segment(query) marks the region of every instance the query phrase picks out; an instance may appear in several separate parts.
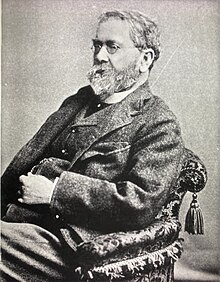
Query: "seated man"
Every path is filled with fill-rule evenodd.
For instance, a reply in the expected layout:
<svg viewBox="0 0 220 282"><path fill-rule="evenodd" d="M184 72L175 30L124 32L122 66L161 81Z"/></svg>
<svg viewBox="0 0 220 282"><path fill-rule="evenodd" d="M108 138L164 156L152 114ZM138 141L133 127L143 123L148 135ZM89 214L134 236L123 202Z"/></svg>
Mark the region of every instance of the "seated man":
<svg viewBox="0 0 220 282"><path fill-rule="evenodd" d="M160 52L159 34L156 24L139 12L127 12L111 11L101 15L93 42L94 56L94 65L88 73L90 85L81 89L74 95L66 99L58 110L49 117L36 134L16 155L2 176L2 281L74 281L74 269L77 265L77 244L100 234L144 228L151 223L168 198L170 189L175 182L180 172L184 149L179 127L175 117L162 100L151 93L148 84L149 73Z"/></svg>

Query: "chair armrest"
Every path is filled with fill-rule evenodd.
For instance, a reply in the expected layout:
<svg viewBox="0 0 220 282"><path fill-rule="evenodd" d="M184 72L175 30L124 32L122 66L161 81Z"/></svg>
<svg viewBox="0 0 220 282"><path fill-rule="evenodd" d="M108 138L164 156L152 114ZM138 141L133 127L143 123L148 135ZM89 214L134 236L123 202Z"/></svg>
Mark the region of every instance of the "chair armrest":
<svg viewBox="0 0 220 282"><path fill-rule="evenodd" d="M180 184L182 188L183 188L187 191L194 193L201 191L205 186L207 182L207 172L206 168L204 164L199 157L194 154L191 150L187 149L186 150L186 159L182 167L179 179L180 179Z"/></svg>
<svg viewBox="0 0 220 282"><path fill-rule="evenodd" d="M182 244L183 239L178 239L168 246L164 248L135 257L130 259L126 257L119 261L98 266L98 265L90 266L92 265L86 265L80 266L75 269L75 272L78 277L78 280L87 282L92 281L98 281L102 282L106 281L130 281L141 281L147 277L148 281L150 277L154 279L153 281L159 277L161 279L162 276L166 279L160 280L165 282L169 276L166 275L167 270L174 265L175 261L179 259L183 251ZM172 279L168 281L173 281Z"/></svg>
<svg viewBox="0 0 220 282"><path fill-rule="evenodd" d="M165 221L159 220L156 221L148 227L144 229L136 231L122 232L113 233L99 236L90 241L84 242L78 245L77 252L77 256L81 265L101 265L113 262L136 257L143 255L150 252L156 251L169 245L177 239L181 226L178 220L170 219Z"/></svg>
<svg viewBox="0 0 220 282"><path fill-rule="evenodd" d="M205 187L207 180L207 172L205 166L198 156L196 156L193 152L188 149L186 149L185 153L185 157L181 171L177 181L175 185L171 189L169 197L166 203L156 217L157 219L161 219L165 220L169 218L174 218L179 219L179 212L182 201L187 191L194 193L201 191Z"/></svg>

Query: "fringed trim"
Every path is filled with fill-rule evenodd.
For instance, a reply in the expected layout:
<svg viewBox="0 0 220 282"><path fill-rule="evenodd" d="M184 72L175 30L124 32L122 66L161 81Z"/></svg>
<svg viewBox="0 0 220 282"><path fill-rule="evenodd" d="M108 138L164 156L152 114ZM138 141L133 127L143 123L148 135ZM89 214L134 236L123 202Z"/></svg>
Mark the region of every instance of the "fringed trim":
<svg viewBox="0 0 220 282"><path fill-rule="evenodd" d="M186 231L190 234L196 235L194 234L203 235L204 233L204 223L202 211L199 205L197 198L197 194L195 192L193 195L193 199L191 203L190 207L187 213L185 223L185 231Z"/></svg>
<svg viewBox="0 0 220 282"><path fill-rule="evenodd" d="M96 274L103 274L111 279L117 279L125 277L124 272L132 274L142 272L145 266L150 264L153 268L157 268L165 264L165 259L169 258L171 262L175 262L180 258L182 251L182 242L181 244L182 239L178 239L177 241L165 248L145 255L130 259L109 264L103 266L95 267L89 270L85 270L84 268L80 267L76 268L75 271L77 273L83 278L87 277L92 280Z"/></svg>

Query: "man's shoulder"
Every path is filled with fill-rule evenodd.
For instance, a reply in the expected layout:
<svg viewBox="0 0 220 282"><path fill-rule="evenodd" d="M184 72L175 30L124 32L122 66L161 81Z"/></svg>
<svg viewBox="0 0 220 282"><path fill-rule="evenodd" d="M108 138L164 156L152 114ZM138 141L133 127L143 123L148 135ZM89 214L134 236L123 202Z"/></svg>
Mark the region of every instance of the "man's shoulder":
<svg viewBox="0 0 220 282"><path fill-rule="evenodd" d="M143 107L143 113L145 116L152 117L152 119L158 119L169 118L169 117L175 120L177 120L177 118L176 116L166 102L160 97L153 94L152 94L150 98L151 99L147 99Z"/></svg>
<svg viewBox="0 0 220 282"><path fill-rule="evenodd" d="M74 103L78 101L83 101L87 102L88 101L87 99L92 95L93 91L90 85L86 85L86 86L80 88L77 92L72 95L71 95L64 100L61 106L61 108L63 107L70 106Z"/></svg>
<svg viewBox="0 0 220 282"><path fill-rule="evenodd" d="M149 82L147 82L142 85L132 94L132 98L131 99L136 108L142 108L142 112L144 116L148 116L149 117L151 116L156 118L157 117L166 115L167 116L172 116L176 118L173 112L168 105L162 98L158 96L153 93L152 92L148 83Z"/></svg>

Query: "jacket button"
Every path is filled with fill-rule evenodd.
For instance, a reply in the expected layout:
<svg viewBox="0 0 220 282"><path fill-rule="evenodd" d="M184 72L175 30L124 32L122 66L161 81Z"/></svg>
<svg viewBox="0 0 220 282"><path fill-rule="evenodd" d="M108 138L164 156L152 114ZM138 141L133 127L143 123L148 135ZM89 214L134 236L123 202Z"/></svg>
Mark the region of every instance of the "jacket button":
<svg viewBox="0 0 220 282"><path fill-rule="evenodd" d="M57 213L55 216L56 219L59 219L60 217Z"/></svg>
<svg viewBox="0 0 220 282"><path fill-rule="evenodd" d="M75 133L75 129L72 129L72 133Z"/></svg>
<svg viewBox="0 0 220 282"><path fill-rule="evenodd" d="M67 152L65 151L67 150L63 149L60 151L64 154Z"/></svg>

